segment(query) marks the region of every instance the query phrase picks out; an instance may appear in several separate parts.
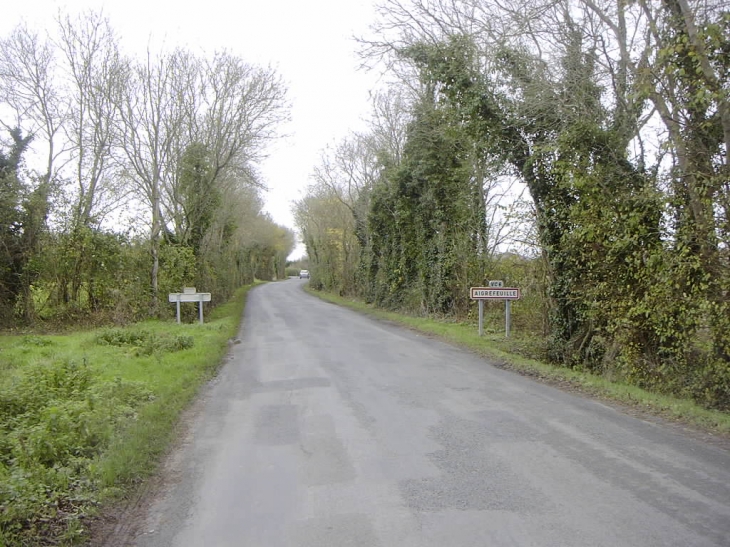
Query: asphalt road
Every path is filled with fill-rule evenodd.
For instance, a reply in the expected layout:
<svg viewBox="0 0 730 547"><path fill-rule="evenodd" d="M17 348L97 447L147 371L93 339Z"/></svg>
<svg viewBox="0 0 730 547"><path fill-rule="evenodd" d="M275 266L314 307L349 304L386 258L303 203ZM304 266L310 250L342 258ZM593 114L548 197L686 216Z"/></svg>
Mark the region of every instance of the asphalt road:
<svg viewBox="0 0 730 547"><path fill-rule="evenodd" d="M669 547L730 546L730 452L683 435L677 428L635 419L598 402L567 393L495 367L471 354L401 328L381 323L304 294L299 279L257 287L249 295L242 332L217 380L204 391L185 439L166 465L167 485L152 504L133 543L141 547L462 547L590 547Z"/></svg>

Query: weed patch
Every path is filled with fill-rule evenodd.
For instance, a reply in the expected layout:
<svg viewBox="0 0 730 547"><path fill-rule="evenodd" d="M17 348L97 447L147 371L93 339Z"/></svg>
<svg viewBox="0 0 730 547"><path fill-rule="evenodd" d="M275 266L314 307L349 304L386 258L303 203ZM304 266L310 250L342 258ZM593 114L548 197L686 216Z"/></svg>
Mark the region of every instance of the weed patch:
<svg viewBox="0 0 730 547"><path fill-rule="evenodd" d="M194 336L187 335L177 335L166 333L155 333L145 330L113 328L102 331L95 338L95 342L99 345L103 345L132 348L136 356L148 355L185 350L192 348L195 344Z"/></svg>

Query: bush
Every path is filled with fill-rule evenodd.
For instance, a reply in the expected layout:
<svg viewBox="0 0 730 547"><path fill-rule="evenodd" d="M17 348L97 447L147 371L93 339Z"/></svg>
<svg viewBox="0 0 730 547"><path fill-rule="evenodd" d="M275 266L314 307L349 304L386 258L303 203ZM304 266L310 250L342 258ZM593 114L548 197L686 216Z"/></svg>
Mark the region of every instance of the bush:
<svg viewBox="0 0 730 547"><path fill-rule="evenodd" d="M195 339L191 336L179 335L156 335L144 330L122 329L116 328L103 330L95 339L97 345L109 345L123 347L128 346L135 349L135 355L149 355L157 353L165 353L178 351L193 348Z"/></svg>
<svg viewBox="0 0 730 547"><path fill-rule="evenodd" d="M116 378L112 383L104 383L86 362L65 360L29 366L15 376L13 381L0 386L0 545L18 541L20 537L35 537L40 523L75 518L78 511L74 503L89 495L92 486L87 476L95 460L108 446L115 433L135 419L139 408L153 399L152 392L142 384Z"/></svg>
<svg viewBox="0 0 730 547"><path fill-rule="evenodd" d="M691 396L700 404L706 407L724 411L730 411L730 368L727 363L717 359L709 359L707 364L697 368L692 379Z"/></svg>
<svg viewBox="0 0 730 547"><path fill-rule="evenodd" d="M117 328L111 329L106 329L96 336L95 341L98 345L127 346L138 346L146 344L152 336L149 331Z"/></svg>

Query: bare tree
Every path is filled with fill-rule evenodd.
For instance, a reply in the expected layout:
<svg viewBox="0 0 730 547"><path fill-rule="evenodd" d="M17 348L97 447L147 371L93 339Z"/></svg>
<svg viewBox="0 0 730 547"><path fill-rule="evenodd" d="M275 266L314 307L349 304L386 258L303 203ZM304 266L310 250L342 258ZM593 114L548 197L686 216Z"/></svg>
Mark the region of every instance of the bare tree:
<svg viewBox="0 0 730 547"><path fill-rule="evenodd" d="M247 64L242 59L225 52L220 52L204 63L203 95L200 115L197 119L195 129L211 154L215 176L229 168L244 167L263 158L266 146L277 137L280 124L288 118L288 106L286 102L286 89L280 77L274 70Z"/></svg>
<svg viewBox="0 0 730 547"><path fill-rule="evenodd" d="M10 110L14 118L11 123L2 122L6 128L17 127L23 128L25 133L34 137L36 144L42 146L42 152L45 156L45 172L40 176L43 182L48 185L54 180L63 163L58 161L66 151L63 142L62 128L68 117L68 104L58 88L57 71L57 62L52 45L45 39L21 24L7 38L0 40L0 99Z"/></svg>
<svg viewBox="0 0 730 547"><path fill-rule="evenodd" d="M118 205L119 178L113 170L118 166L114 156L114 147L117 137L119 110L114 106L120 103L127 70L127 63L122 57L118 49L118 39L108 22L100 13L90 12L73 20L69 15L58 19L59 39L58 45L65 58L65 67L68 79L69 114L64 129L74 167L75 201L72 215L74 227L87 226L99 222L106 211Z"/></svg>
<svg viewBox="0 0 730 547"><path fill-rule="evenodd" d="M191 146L196 147L205 167L199 171L199 187L203 192L222 193L226 184L258 184L253 166L264 157L266 147L270 141L278 137L278 127L288 116L285 87L275 71L247 64L239 58L225 52L218 52L210 59L197 59L194 84L195 90L190 92L184 117L185 131L179 133L181 139L176 146L178 157L191 152ZM195 225L194 205L189 202L191 193L183 191L184 183L181 179L182 172L179 168L170 172L165 185L166 207L173 219L179 241L185 241Z"/></svg>
<svg viewBox="0 0 730 547"><path fill-rule="evenodd" d="M130 174L151 212L151 251L153 262L151 275L153 308L157 307L159 249L161 234L173 225L178 240L185 242L191 230L191 224L202 219L193 209L200 206L206 193L224 193L226 184L256 184L253 165L263 157L266 144L277 135L278 124L287 117L284 86L274 71L248 65L236 57L225 53L216 54L209 60L199 58L182 49L156 58L149 54L146 62L133 68L119 111L122 122L121 144L130 166ZM196 185L185 187L185 158L200 164L192 167L198 179ZM216 203L206 202L203 207L214 207Z"/></svg>
<svg viewBox="0 0 730 547"><path fill-rule="evenodd" d="M412 120L411 109L411 100L407 94L407 89L400 86L391 86L384 92L377 93L372 97L373 109L370 126L373 137L381 163L385 161L390 161L397 164L401 161L405 144L408 124Z"/></svg>
<svg viewBox="0 0 730 547"><path fill-rule="evenodd" d="M160 242L164 219L162 214L163 186L166 177L175 170L189 106L188 100L191 89L187 84L190 79L191 62L190 55L180 50L155 58L149 51L145 61L132 67L120 101L117 106L121 122L120 133L120 146L129 164L129 176L141 199L148 205L151 217L150 228L150 249L152 264L150 275L152 295L152 313L157 314L159 309L158 284Z"/></svg>

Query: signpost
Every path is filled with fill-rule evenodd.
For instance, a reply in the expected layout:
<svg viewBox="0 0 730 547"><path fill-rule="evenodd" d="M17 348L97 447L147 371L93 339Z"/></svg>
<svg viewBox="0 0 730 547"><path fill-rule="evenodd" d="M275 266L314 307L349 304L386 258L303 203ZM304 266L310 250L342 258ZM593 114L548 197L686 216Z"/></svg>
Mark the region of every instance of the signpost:
<svg viewBox="0 0 730 547"><path fill-rule="evenodd" d="M488 283L489 287L474 287L470 288L470 299L478 301L479 309L479 336L483 336L483 330L484 300L505 300L506 337L509 337L511 324L511 301L516 300L520 298L520 288L507 288L503 287L503 281L499 280L493 280Z"/></svg>
<svg viewBox="0 0 730 547"><path fill-rule="evenodd" d="M176 315L178 325L181 321L180 306L181 302L199 302L199 322L203 325L203 302L207 302L211 301L211 293L197 293L195 287L184 287L183 293L169 293L169 303L176 303Z"/></svg>

